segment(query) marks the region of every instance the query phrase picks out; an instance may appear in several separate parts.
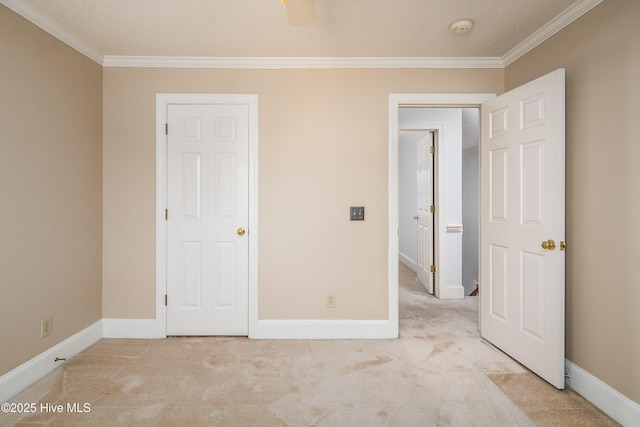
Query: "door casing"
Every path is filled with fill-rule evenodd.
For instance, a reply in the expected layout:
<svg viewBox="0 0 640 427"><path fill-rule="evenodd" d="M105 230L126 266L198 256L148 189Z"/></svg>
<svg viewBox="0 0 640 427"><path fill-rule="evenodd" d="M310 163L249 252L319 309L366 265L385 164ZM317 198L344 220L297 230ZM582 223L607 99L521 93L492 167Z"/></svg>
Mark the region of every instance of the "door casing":
<svg viewBox="0 0 640 427"><path fill-rule="evenodd" d="M249 171L249 208L247 237L249 241L248 286L249 336L250 338L258 323L258 134L258 95L248 94L156 94L156 305L155 333L157 337L167 337L165 296L167 288L167 225L165 217L165 210L167 206L167 137L165 131L165 126L168 121L168 106L172 104L240 104L247 105L249 110Z"/></svg>

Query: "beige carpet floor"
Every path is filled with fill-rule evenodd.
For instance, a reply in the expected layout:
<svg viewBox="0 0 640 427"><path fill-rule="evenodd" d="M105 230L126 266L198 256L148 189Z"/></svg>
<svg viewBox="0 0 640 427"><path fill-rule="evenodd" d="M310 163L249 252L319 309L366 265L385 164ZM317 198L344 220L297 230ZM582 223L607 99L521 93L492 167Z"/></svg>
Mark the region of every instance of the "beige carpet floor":
<svg viewBox="0 0 640 427"><path fill-rule="evenodd" d="M400 283L400 340L249 340L245 338L217 337L169 338L162 340L135 340L105 339L75 357L15 397L11 402L64 405L64 413L0 414L0 425L185 426L608 426L617 424L571 390L558 391L479 338L477 319L478 303L476 296L457 301L442 301L427 295L409 270L401 264ZM90 411L83 413L68 413L65 406L76 403Z"/></svg>

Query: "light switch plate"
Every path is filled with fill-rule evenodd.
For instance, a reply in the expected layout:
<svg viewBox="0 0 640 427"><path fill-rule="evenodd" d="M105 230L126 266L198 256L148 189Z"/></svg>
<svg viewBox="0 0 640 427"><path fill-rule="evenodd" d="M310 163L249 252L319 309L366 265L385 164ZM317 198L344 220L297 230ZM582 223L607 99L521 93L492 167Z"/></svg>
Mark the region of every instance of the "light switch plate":
<svg viewBox="0 0 640 427"><path fill-rule="evenodd" d="M363 221L364 219L364 206L351 206L350 209L350 220L353 221Z"/></svg>

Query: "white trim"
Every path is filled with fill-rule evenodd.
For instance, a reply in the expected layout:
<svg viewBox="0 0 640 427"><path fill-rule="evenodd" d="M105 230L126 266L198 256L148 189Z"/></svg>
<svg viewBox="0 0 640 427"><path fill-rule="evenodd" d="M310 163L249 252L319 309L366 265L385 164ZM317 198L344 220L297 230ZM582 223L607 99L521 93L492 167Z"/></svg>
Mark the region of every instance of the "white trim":
<svg viewBox="0 0 640 427"><path fill-rule="evenodd" d="M249 111L249 223L247 236L249 240L249 285L248 308L249 312L248 325L250 338L258 319L258 161L258 95L252 94L156 94L156 101L156 319L149 320L154 325L138 324L141 332L160 335L157 337L166 337L166 307L163 302L166 291L166 267L167 263L166 254L166 229L165 210L167 206L167 153L165 129L165 125L168 121L168 104L247 104ZM118 333L127 333L122 329L116 327L117 323L110 323Z"/></svg>
<svg viewBox="0 0 640 427"><path fill-rule="evenodd" d="M566 385L589 401L609 416L624 426L640 426L640 404L636 403L588 372L568 360L565 360L565 371L567 376L565 380Z"/></svg>
<svg viewBox="0 0 640 427"><path fill-rule="evenodd" d="M97 342L102 338L102 321L100 320L57 344L9 372L0 377L0 402L5 402L31 385L64 363L64 361L55 362L55 358L63 358L68 360L74 356L88 348Z"/></svg>
<svg viewBox="0 0 640 427"><path fill-rule="evenodd" d="M351 68L364 69L370 68L397 69L430 68L504 68L502 59L498 57L177 57L155 56L114 56L106 55L103 60L104 67L165 68L202 68L213 69L217 68L234 69L339 69Z"/></svg>
<svg viewBox="0 0 640 427"><path fill-rule="evenodd" d="M389 320L258 320L251 337L253 339L380 339L397 338L397 323L395 327Z"/></svg>
<svg viewBox="0 0 640 427"><path fill-rule="evenodd" d="M258 186L259 180L259 128L258 95L246 95L249 111L249 162L248 166L249 198L249 220L248 228L249 250L249 274L248 278L249 282L249 294L248 309L249 313L248 326L248 336L251 337L252 331L257 325L259 313L258 297L259 293L259 253L258 238L259 210L258 206L259 194Z"/></svg>
<svg viewBox="0 0 640 427"><path fill-rule="evenodd" d="M166 338L166 331L161 322L156 319L103 319L103 338L143 339L153 339Z"/></svg>
<svg viewBox="0 0 640 427"><path fill-rule="evenodd" d="M399 227L398 212L399 208L398 193L398 164L399 160L398 149L399 142L398 141L399 128L398 111L400 95L391 94L389 97L389 105L388 109L389 123L388 168L388 216L389 220L388 235L388 304L389 321L391 325L395 325L395 336L399 337L399 285L398 281L399 277L398 255L399 249ZM390 142L395 141L394 145Z"/></svg>
<svg viewBox="0 0 640 427"><path fill-rule="evenodd" d="M165 301L167 277L167 229L165 217L165 209L167 209L167 141L165 131L165 126L168 122L168 105L173 98L168 95L158 94L156 96L156 282L155 311L157 327L161 336L166 337L166 310Z"/></svg>
<svg viewBox="0 0 640 427"><path fill-rule="evenodd" d="M447 223L445 228L447 233L463 233L463 224L461 223Z"/></svg>
<svg viewBox="0 0 640 427"><path fill-rule="evenodd" d="M477 93L471 93L467 94L461 93L442 93L424 94L408 93L406 94L390 94L390 101L396 105L395 112L397 116L397 108L407 105L414 106L434 106L455 107L466 106L477 107L495 97L495 94ZM397 125L397 117L396 119L396 127Z"/></svg>
<svg viewBox="0 0 640 427"><path fill-rule="evenodd" d="M414 272L417 272L418 267L416 261L413 260L401 252L398 252L398 257L400 262L402 263Z"/></svg>
<svg viewBox="0 0 640 427"><path fill-rule="evenodd" d="M28 4L20 0L0 0L1 3L21 16L48 33L98 64L103 65L104 56L95 50L83 41L76 37L50 18Z"/></svg>
<svg viewBox="0 0 640 427"><path fill-rule="evenodd" d="M513 48L502 57L502 63L505 68L563 29L602 2L604 0L580 0L570 6L564 11L535 32L530 36Z"/></svg>

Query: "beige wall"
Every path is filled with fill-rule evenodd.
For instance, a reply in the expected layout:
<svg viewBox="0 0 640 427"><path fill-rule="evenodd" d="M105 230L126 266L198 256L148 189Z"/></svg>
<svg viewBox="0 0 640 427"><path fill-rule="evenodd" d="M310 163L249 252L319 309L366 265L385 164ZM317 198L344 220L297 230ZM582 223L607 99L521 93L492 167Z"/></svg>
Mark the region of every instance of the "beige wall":
<svg viewBox="0 0 640 427"><path fill-rule="evenodd" d="M640 284L638 272L640 265L640 176L640 102L640 31L636 28L640 18L640 3L636 0L610 0L603 3L539 47L506 69L506 89L511 88L560 67L566 68L567 90L567 263L567 323L566 350L567 358L636 402L640 402Z"/></svg>
<svg viewBox="0 0 640 427"><path fill-rule="evenodd" d="M388 219L387 196L388 98L390 93L445 92L502 93L504 80L504 70L238 70L120 69L105 68L104 73L104 218L103 313L105 318L155 318L155 93L250 93L259 95L259 316L263 319L382 319L388 317L387 274ZM365 205L365 222L348 222L349 205ZM325 293L337 293L337 308L324 308Z"/></svg>
<svg viewBox="0 0 640 427"><path fill-rule="evenodd" d="M0 376L95 322L101 318L102 170L101 160L102 120L102 70L100 66L16 15L4 6L0 7L0 184ZM53 335L40 339L40 319L53 315Z"/></svg>

